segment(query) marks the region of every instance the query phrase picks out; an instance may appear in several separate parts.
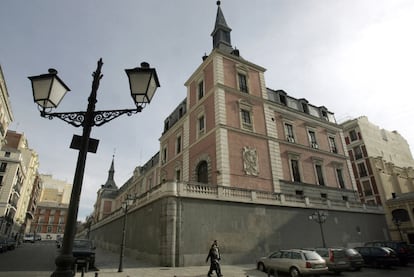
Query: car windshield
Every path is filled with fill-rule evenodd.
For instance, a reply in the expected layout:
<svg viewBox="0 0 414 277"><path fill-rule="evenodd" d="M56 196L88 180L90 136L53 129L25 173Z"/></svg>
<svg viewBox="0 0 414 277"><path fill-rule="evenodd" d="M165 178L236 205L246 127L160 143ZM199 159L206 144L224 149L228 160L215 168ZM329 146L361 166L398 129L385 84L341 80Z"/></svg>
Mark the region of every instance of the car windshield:
<svg viewBox="0 0 414 277"><path fill-rule="evenodd" d="M351 255L357 255L358 253L355 249L351 248L350 249L346 249L346 252Z"/></svg>
<svg viewBox="0 0 414 277"><path fill-rule="evenodd" d="M341 258L346 257L345 251L341 249L335 249L337 250L332 250L333 253L336 258Z"/></svg>
<svg viewBox="0 0 414 277"><path fill-rule="evenodd" d="M74 242L74 246L72 247L77 248L91 248L91 242L86 240L75 240Z"/></svg>
<svg viewBox="0 0 414 277"><path fill-rule="evenodd" d="M315 253L317 252L310 251L308 252L304 252L305 259L308 260L319 260L320 258L319 254Z"/></svg>

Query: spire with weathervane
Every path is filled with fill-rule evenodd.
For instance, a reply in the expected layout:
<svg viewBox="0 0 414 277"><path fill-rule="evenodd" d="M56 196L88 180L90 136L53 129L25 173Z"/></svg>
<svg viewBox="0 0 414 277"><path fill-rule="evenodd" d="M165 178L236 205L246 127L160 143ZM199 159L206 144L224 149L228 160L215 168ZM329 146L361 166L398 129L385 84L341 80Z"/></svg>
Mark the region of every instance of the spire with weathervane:
<svg viewBox="0 0 414 277"><path fill-rule="evenodd" d="M215 25L214 29L211 35L213 38L213 48L215 49L217 48L228 52L232 52L233 50L231 43L231 40L230 35L231 29L227 24L220 6L221 2L222 1L217 1L217 6L218 6Z"/></svg>
<svg viewBox="0 0 414 277"><path fill-rule="evenodd" d="M114 177L114 172L115 174L114 165L114 154L113 157L112 162L110 168L108 172L108 178L105 184L101 186L103 187L101 188L106 188L117 189L116 182L115 184Z"/></svg>

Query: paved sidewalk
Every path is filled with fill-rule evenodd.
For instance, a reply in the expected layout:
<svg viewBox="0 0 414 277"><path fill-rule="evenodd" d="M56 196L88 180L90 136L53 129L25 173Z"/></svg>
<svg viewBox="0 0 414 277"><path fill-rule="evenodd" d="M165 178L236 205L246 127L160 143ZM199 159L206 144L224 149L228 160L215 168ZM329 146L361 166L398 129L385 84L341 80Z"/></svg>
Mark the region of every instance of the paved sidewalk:
<svg viewBox="0 0 414 277"><path fill-rule="evenodd" d="M206 277L210 265L201 266L181 267L156 267L125 256L123 260L123 272L118 272L119 260L119 254L108 251L98 248L96 255L96 263L97 271L90 271L84 274L85 277L96 277L94 276L103 277L115 276L120 277ZM267 274L257 271L254 264L248 265L222 265L222 273L224 277L267 277ZM83 276L79 270L75 277Z"/></svg>

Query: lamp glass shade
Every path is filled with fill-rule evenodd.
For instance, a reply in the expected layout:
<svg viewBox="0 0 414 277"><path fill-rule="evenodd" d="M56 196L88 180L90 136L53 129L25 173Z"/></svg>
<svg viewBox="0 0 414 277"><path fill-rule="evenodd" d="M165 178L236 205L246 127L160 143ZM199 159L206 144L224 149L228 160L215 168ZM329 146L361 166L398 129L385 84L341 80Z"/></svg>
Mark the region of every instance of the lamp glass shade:
<svg viewBox="0 0 414 277"><path fill-rule="evenodd" d="M34 100L37 104L43 108L56 108L59 104L65 95L70 90L56 74L44 74L44 75L29 77L32 83L33 96Z"/></svg>
<svg viewBox="0 0 414 277"><path fill-rule="evenodd" d="M130 84L131 96L136 104L150 103L154 95L157 88L160 87L158 79L156 72L154 68L137 68L133 69L129 69L125 70L128 76Z"/></svg>
<svg viewBox="0 0 414 277"><path fill-rule="evenodd" d="M132 205L134 200L135 199L131 199L130 198L126 199L126 202L128 206Z"/></svg>

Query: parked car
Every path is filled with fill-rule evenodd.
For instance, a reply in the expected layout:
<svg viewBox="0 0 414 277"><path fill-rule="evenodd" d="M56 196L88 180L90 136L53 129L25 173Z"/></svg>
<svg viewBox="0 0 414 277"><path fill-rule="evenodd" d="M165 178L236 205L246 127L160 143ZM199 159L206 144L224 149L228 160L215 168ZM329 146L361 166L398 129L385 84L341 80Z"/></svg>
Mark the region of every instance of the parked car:
<svg viewBox="0 0 414 277"><path fill-rule="evenodd" d="M10 238L7 238L5 239L7 244L7 250L14 250L16 247L16 242L14 238L8 237Z"/></svg>
<svg viewBox="0 0 414 277"><path fill-rule="evenodd" d="M360 253L364 260L364 264L370 266L379 267L383 266L387 268L399 264L399 260L394 250L390 248L386 247L374 246L364 246L360 247L354 247Z"/></svg>
<svg viewBox="0 0 414 277"><path fill-rule="evenodd" d="M413 263L414 261L414 244L408 244L407 247L408 245L409 252L409 256L408 258L409 262Z"/></svg>
<svg viewBox="0 0 414 277"><path fill-rule="evenodd" d="M363 257L361 255L358 251L352 248L345 248L345 253L350 263L350 269L356 271L358 271L363 267L364 263Z"/></svg>
<svg viewBox="0 0 414 277"><path fill-rule="evenodd" d="M34 241L34 234L30 233L29 234L25 234L23 238L23 242L30 242L34 243L35 239Z"/></svg>
<svg viewBox="0 0 414 277"><path fill-rule="evenodd" d="M339 274L340 272L350 270L350 264L348 260L344 249L342 248L314 248L308 250L311 250L316 251L325 261L329 271Z"/></svg>
<svg viewBox="0 0 414 277"><path fill-rule="evenodd" d="M0 253L6 252L8 250L7 246L8 244L6 238L0 237Z"/></svg>
<svg viewBox="0 0 414 277"><path fill-rule="evenodd" d="M72 252L75 259L75 263L79 265L83 265L86 267L86 271L90 270L89 269L89 268L93 268L95 264L95 250L96 248L91 240L83 239L75 239L73 244L73 248Z"/></svg>
<svg viewBox="0 0 414 277"><path fill-rule="evenodd" d="M407 265L409 260L410 254L410 250L407 243L402 241L373 241L371 242L367 242L366 241L365 246L375 246L388 247L394 250L398 257L400 265L405 266Z"/></svg>
<svg viewBox="0 0 414 277"><path fill-rule="evenodd" d="M1 248L0 252L4 252L6 251L15 249L16 245L16 241L12 238L5 237L1 237L0 240L0 248Z"/></svg>
<svg viewBox="0 0 414 277"><path fill-rule="evenodd" d="M289 250L282 250L271 253L269 256L258 259L257 264L257 269L272 274L276 272L280 272L289 273L293 277L304 275L314 275L324 274L328 272L328 268L324 259L317 253L315 251L299 249L291 249Z"/></svg>

